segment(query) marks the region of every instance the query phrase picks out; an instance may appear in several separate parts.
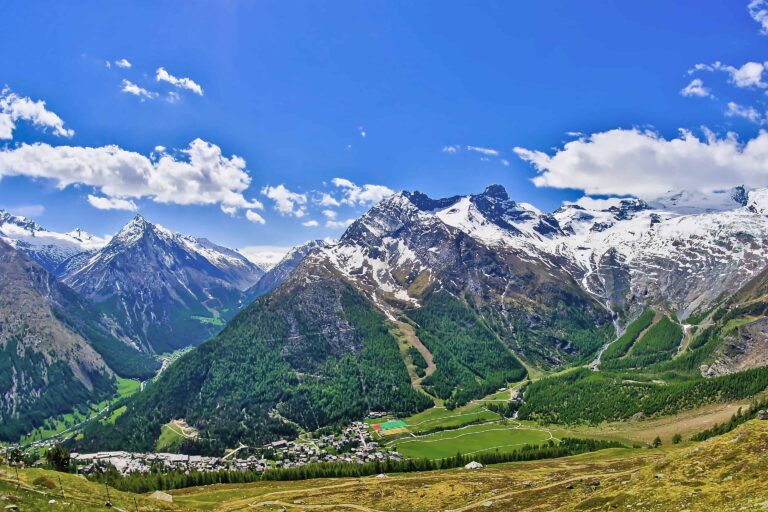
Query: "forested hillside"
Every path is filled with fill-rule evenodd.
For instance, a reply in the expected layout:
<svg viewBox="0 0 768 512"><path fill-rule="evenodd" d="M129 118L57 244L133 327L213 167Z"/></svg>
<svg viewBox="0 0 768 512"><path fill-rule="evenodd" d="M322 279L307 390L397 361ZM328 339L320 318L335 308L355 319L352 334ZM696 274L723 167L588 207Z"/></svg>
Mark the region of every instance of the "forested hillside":
<svg viewBox="0 0 768 512"><path fill-rule="evenodd" d="M148 376L157 367L157 363L112 337L108 329L100 323L96 311L30 258L0 240L0 391L0 439L12 440L40 425L45 419L91 401L99 401L114 391L113 371L125 376Z"/></svg>
<svg viewBox="0 0 768 512"><path fill-rule="evenodd" d="M281 436L296 435L298 427L312 429L362 418L370 411L386 410L409 415L433 404L429 398L413 389L396 341L380 312L341 279L329 277L305 285L297 279L292 289L279 290L256 301L233 320L221 334L182 358L145 391L128 403L128 409L113 426L94 425L82 445L83 449L103 448L152 450L163 423L182 418L201 431L200 441L186 450L217 453L240 442L257 445Z"/></svg>

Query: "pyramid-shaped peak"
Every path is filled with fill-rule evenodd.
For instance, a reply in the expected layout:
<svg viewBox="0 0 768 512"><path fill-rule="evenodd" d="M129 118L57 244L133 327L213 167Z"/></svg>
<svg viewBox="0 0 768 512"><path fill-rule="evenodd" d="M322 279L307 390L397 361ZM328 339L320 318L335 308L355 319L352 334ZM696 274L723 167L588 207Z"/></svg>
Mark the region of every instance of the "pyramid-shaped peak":
<svg viewBox="0 0 768 512"><path fill-rule="evenodd" d="M485 189L483 193L484 196L492 197L496 199L504 200L508 200L509 198L508 194L504 186L497 184L492 184Z"/></svg>

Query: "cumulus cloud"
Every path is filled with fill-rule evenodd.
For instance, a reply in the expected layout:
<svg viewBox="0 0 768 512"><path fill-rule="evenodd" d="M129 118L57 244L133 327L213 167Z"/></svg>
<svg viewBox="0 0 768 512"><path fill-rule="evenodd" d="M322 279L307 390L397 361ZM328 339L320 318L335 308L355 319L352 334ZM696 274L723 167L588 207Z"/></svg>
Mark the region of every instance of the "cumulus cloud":
<svg viewBox="0 0 768 512"><path fill-rule="evenodd" d="M726 116L731 117L737 117L745 119L756 124L765 124L766 119L764 115L751 106L743 106L733 102L729 102L727 105Z"/></svg>
<svg viewBox="0 0 768 512"><path fill-rule="evenodd" d="M317 204L324 206L336 207L340 206L340 202L334 197L327 193L321 193L319 199L316 199Z"/></svg>
<svg viewBox="0 0 768 512"><path fill-rule="evenodd" d="M19 96L6 87L0 91L0 139L12 139L17 121L27 121L38 127L45 129L50 128L54 134L60 137L70 137L74 136L74 130L65 128L63 120L55 113L47 109L45 101L40 100L34 101L27 97Z"/></svg>
<svg viewBox="0 0 768 512"><path fill-rule="evenodd" d="M183 77L179 78L167 72L162 66L156 70L156 80L166 82L171 84L178 88L186 89L192 91L192 92L201 96L203 95L203 90L201 86L191 79L187 77Z"/></svg>
<svg viewBox="0 0 768 512"><path fill-rule="evenodd" d="M447 145L449 146L445 146L442 148L442 152L450 154L454 154L457 153L460 148L459 146L455 145Z"/></svg>
<svg viewBox="0 0 768 512"><path fill-rule="evenodd" d="M319 222L315 220L307 220L309 221L302 222L302 225L306 227L315 227L319 226Z"/></svg>
<svg viewBox="0 0 768 512"><path fill-rule="evenodd" d="M138 97L142 99L142 101L146 99L154 99L158 97L158 93L156 92L150 91L126 79L123 79L121 85L121 91Z"/></svg>
<svg viewBox="0 0 768 512"><path fill-rule="evenodd" d="M750 15L761 27L761 34L768 35L768 0L752 0L748 5L748 10Z"/></svg>
<svg viewBox="0 0 768 512"><path fill-rule="evenodd" d="M132 67L132 65L127 59L123 58L121 59L117 60L116 59L115 64L117 67L126 69Z"/></svg>
<svg viewBox="0 0 768 512"><path fill-rule="evenodd" d="M262 188L261 193L274 201L276 210L282 214L287 215L291 215L297 217L302 217L306 214L305 207L307 202L307 198L306 194L296 193L289 190L282 184L275 187L271 186L266 186Z"/></svg>
<svg viewBox="0 0 768 512"><path fill-rule="evenodd" d="M494 149L475 146L466 146L467 151L473 151L481 154L485 156L491 156L495 157L499 156L499 151Z"/></svg>
<svg viewBox="0 0 768 512"><path fill-rule="evenodd" d="M360 186L345 178L333 178L332 183L342 191L343 196L340 200L341 203L351 206L372 204L377 202L395 193L394 191L383 185L367 184Z"/></svg>
<svg viewBox="0 0 768 512"><path fill-rule="evenodd" d="M687 97L712 97L711 91L708 88L704 87L703 81L699 78L695 78L685 87L680 91L680 94Z"/></svg>
<svg viewBox="0 0 768 512"><path fill-rule="evenodd" d="M260 224L264 225L266 222L264 218L258 213L252 210L247 210L245 214L247 220L251 222Z"/></svg>
<svg viewBox="0 0 768 512"><path fill-rule="evenodd" d="M136 204L133 201L119 198L109 197L100 197L89 194L87 197L88 202L94 207L101 210L120 210L135 211L138 209Z"/></svg>
<svg viewBox="0 0 768 512"><path fill-rule="evenodd" d="M513 150L520 158L531 163L540 174L533 179L535 185L541 187L567 188L583 190L587 195L631 195L652 200L669 191L685 189L706 192L730 187L737 183L756 188L768 185L768 132L762 131L755 137L742 144L734 133L721 138L708 131L702 139L687 131L682 131L678 137L667 139L654 132L635 129L614 129L569 142L553 154L517 147Z"/></svg>
<svg viewBox="0 0 768 512"><path fill-rule="evenodd" d="M689 72L689 74L699 71L720 71L728 74L730 83L740 88L748 88L752 87L761 88L768 88L768 83L761 80L766 67L765 63L750 61L737 68L731 65L726 65L719 61L712 64L696 64Z"/></svg>
<svg viewBox="0 0 768 512"><path fill-rule="evenodd" d="M333 210L329 210L327 209L322 211L322 214L328 219L336 219L337 215L337 212Z"/></svg>
<svg viewBox="0 0 768 512"><path fill-rule="evenodd" d="M124 200L146 198L158 203L185 205L218 205L232 209L261 209L262 203L244 196L251 182L244 160L236 155L225 157L218 146L196 138L184 149L171 154L164 153L155 159L113 145L98 147L58 146L54 147L44 143L26 144L0 150L0 176L24 176L51 180L60 189L79 184L94 187L104 196Z"/></svg>

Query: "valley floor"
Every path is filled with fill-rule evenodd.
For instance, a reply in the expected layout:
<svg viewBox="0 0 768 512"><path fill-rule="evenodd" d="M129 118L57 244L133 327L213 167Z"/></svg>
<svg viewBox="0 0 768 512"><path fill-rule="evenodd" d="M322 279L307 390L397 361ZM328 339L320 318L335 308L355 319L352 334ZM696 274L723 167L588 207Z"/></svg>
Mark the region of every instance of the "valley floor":
<svg viewBox="0 0 768 512"><path fill-rule="evenodd" d="M172 504L152 499L147 495L136 495L110 490L110 498L117 510L238 511L246 510L400 512L496 510L500 511L603 510L660 511L681 510L710 512L740 510L761 510L768 507L768 489L764 484L768 475L763 456L768 450L768 421L753 420L726 434L704 442L665 446L659 449L615 449L552 460L505 464L473 470L460 469L422 473L396 474L377 477L216 485L168 491L173 497ZM93 510L103 507L106 491L104 486L89 482L78 476L37 469L22 469L18 488L13 471L6 467L0 475L0 495L4 501L16 504L20 510L49 510L68 502L71 510Z"/></svg>

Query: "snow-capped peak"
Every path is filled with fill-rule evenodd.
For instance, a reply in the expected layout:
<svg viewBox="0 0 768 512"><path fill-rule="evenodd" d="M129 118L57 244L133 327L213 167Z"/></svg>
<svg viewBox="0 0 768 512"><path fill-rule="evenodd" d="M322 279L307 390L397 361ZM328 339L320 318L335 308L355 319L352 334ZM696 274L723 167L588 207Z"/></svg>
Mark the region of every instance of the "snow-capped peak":
<svg viewBox="0 0 768 512"><path fill-rule="evenodd" d="M652 207L673 212L682 215L703 213L732 210L746 205L749 193L744 186L738 186L730 189L716 190L711 192L689 191L685 190L681 191L670 192L656 199L648 202Z"/></svg>
<svg viewBox="0 0 768 512"><path fill-rule="evenodd" d="M67 233L61 233L45 229L33 221L24 217L15 215L0 209L0 238L11 245L34 259L50 272L55 273L58 267L65 261L79 254L87 253L96 250L105 245L106 240L89 234L79 230L74 230Z"/></svg>

